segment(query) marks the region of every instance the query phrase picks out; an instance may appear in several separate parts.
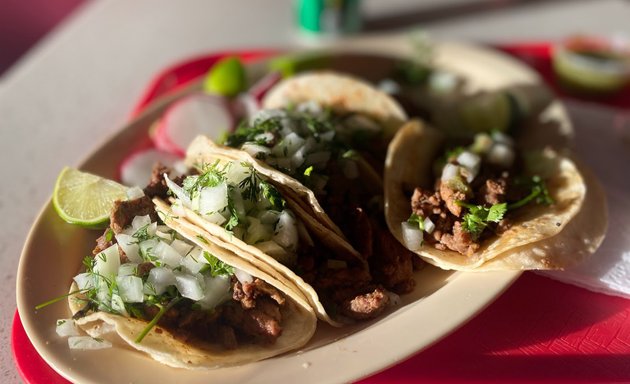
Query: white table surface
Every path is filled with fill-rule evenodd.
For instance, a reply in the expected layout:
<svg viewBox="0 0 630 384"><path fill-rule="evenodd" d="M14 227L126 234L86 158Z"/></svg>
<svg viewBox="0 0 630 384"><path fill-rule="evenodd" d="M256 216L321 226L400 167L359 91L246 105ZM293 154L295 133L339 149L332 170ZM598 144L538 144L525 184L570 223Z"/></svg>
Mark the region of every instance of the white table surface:
<svg viewBox="0 0 630 384"><path fill-rule="evenodd" d="M131 109L150 79L162 68L185 58L225 48L278 47L303 44L294 28L290 0L258 1L232 0L223 2L202 0L110 0L88 2L64 24L42 42L0 80L0 263L3 267L0 272L0 383L20 382L12 358L10 344L10 331L15 305L15 277L20 253L29 228L43 204L49 199L55 178L64 165L76 165L123 124ZM490 42L560 38L572 33L585 32L605 34L630 33L630 3L619 0L597 1L556 1L496 10L421 24L435 38ZM405 0L387 1L365 0L367 16L388 15L409 8L413 1ZM448 0L452 3L463 3L467 0Z"/></svg>

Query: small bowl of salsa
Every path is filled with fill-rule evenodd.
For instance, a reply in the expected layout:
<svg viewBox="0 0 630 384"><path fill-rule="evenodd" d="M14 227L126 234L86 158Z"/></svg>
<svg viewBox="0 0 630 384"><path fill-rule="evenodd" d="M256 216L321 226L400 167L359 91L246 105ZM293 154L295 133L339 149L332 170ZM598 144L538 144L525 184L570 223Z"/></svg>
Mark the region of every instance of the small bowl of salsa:
<svg viewBox="0 0 630 384"><path fill-rule="evenodd" d="M554 70L561 83L570 90L589 93L610 93L621 90L630 83L630 42L620 39L585 36L573 36L556 45L553 50L552 59Z"/></svg>

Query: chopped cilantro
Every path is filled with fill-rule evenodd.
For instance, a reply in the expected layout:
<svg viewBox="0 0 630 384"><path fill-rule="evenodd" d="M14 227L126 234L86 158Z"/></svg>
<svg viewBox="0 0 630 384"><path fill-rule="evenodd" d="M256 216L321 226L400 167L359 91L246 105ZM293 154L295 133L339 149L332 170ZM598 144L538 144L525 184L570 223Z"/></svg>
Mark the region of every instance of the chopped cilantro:
<svg viewBox="0 0 630 384"><path fill-rule="evenodd" d="M304 170L304 173L303 171L304 176L311 176L311 174L313 170L313 166L312 165L308 167Z"/></svg>
<svg viewBox="0 0 630 384"><path fill-rule="evenodd" d="M553 199L550 195L545 183L539 176L535 175L529 180L520 180L519 182L530 186L531 192L527 196L520 200L515 202L508 205L508 209L514 209L519 208L527 204L532 201L535 201L537 204L550 205L554 203Z"/></svg>
<svg viewBox="0 0 630 384"><path fill-rule="evenodd" d="M468 213L464 214L462 225L463 229L471 234L476 240L481 235L490 222L494 222L497 223L501 221L507 210L507 204L503 203L495 204L488 208L481 205L473 205L461 201L457 201L457 204L468 209Z"/></svg>
<svg viewBox="0 0 630 384"><path fill-rule="evenodd" d="M225 275L232 275L234 272L234 268L226 264L210 253L204 250L203 256L208 263L209 268L211 276L213 277Z"/></svg>
<svg viewBox="0 0 630 384"><path fill-rule="evenodd" d="M420 230L423 231L424 231L424 218L414 213L412 213L407 221L410 224L417 225Z"/></svg>

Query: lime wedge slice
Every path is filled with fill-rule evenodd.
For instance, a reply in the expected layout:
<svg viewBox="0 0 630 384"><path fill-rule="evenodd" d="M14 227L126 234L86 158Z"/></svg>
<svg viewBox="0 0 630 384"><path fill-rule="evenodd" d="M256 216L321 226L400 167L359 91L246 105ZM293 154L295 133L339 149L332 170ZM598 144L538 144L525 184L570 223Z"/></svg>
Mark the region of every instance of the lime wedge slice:
<svg viewBox="0 0 630 384"><path fill-rule="evenodd" d="M127 200L127 187L110 180L74 169L66 167L61 172L57 178L53 194L53 205L60 217L69 223L88 228L103 228L107 225L113 205L116 200Z"/></svg>
<svg viewBox="0 0 630 384"><path fill-rule="evenodd" d="M203 88L205 92L217 94L224 96L234 96L246 89L246 77L245 70L241 61L236 57L227 57L220 60L211 68L204 81Z"/></svg>

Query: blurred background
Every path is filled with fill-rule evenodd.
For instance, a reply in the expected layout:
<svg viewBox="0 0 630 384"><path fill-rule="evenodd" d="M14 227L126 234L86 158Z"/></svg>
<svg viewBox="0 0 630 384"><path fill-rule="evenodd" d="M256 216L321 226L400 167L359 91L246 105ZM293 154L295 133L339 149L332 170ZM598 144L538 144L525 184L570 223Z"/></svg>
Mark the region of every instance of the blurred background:
<svg viewBox="0 0 630 384"><path fill-rule="evenodd" d="M630 13L629 3L623 0L408 0L350 0L352 18L361 21L360 32L380 32L415 27L427 28L435 35L452 38L478 40L489 42L528 38L552 38L575 32L620 33ZM0 0L0 76L64 21L80 13L99 13L85 8L108 8L111 14L111 7L96 5L103 0ZM273 22L283 25L290 22L307 28L313 23L315 10L311 9L306 16L287 12L277 16L282 20L274 18ZM296 8L299 3L310 4L320 3L324 1L273 0L268 7L274 9L283 8L287 9ZM226 12L246 5L243 0L232 1ZM180 7L185 8L196 1L182 1ZM145 2L141 0L129 5L130 10ZM155 18L157 14L146 14L147 19ZM320 33L332 27L324 25ZM126 27L113 24L110 28ZM207 2L221 4L220 0ZM122 17L120 23L129 22ZM354 8L361 10L355 15ZM290 34L296 31L286 30ZM595 12L600 7L601 13Z"/></svg>

